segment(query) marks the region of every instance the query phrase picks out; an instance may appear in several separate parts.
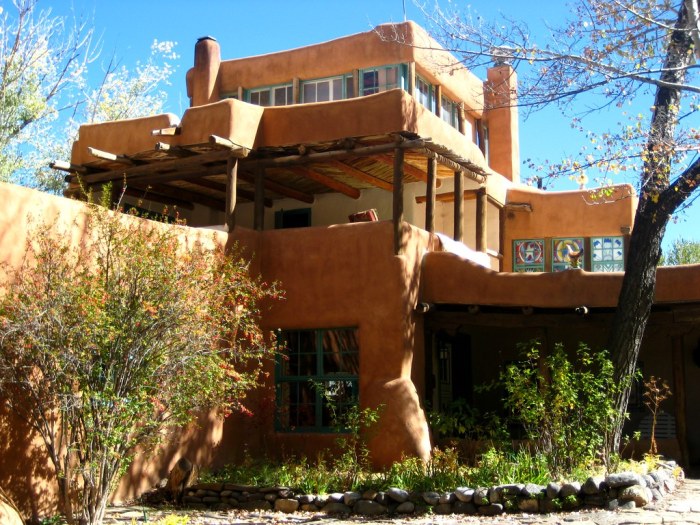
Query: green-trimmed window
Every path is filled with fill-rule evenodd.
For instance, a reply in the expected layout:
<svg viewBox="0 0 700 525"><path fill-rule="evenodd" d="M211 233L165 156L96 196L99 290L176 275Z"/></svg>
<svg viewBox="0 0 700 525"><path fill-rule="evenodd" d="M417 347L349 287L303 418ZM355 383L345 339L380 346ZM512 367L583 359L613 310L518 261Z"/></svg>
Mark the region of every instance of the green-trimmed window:
<svg viewBox="0 0 700 525"><path fill-rule="evenodd" d="M308 103L330 101L340 100L354 97L354 85L352 72L348 74L334 77L303 81L302 86L302 103Z"/></svg>
<svg viewBox="0 0 700 525"><path fill-rule="evenodd" d="M401 88L406 90L407 86L408 68L406 64L397 64L364 69L360 73L360 95L363 96L385 91L396 88Z"/></svg>
<svg viewBox="0 0 700 525"><path fill-rule="evenodd" d="M276 429L285 432L330 432L338 430L338 418L358 402L359 348L357 327L307 330L285 330L280 332L278 341L279 347L275 376L276 396Z"/></svg>
<svg viewBox="0 0 700 525"><path fill-rule="evenodd" d="M442 120L446 122L455 128L459 128L459 108L458 104L447 97L443 96L441 98L441 116Z"/></svg>
<svg viewBox="0 0 700 525"><path fill-rule="evenodd" d="M423 78L417 75L416 75L414 96L421 104L432 112L435 112L435 104L434 89L432 85Z"/></svg>
<svg viewBox="0 0 700 525"><path fill-rule="evenodd" d="M282 84L284 85L269 86L251 89L246 92L246 99L249 103L262 106L280 106L293 104L293 89L292 84Z"/></svg>

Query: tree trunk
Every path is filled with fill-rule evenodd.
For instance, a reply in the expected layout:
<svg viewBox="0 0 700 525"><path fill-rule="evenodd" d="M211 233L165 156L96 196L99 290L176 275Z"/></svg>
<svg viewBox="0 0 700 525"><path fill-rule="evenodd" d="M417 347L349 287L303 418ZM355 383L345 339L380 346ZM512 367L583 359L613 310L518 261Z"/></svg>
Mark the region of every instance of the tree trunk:
<svg viewBox="0 0 700 525"><path fill-rule="evenodd" d="M608 340L608 347L615 367L616 379L619 385L628 380L635 371L644 332L655 296L656 270L661 253L661 243L669 217L657 219L653 206L649 206L648 199L642 198L637 211L627 257L627 266L630 270L626 272ZM615 407L620 415L626 412L631 388L625 388L616 398ZM621 439L624 418L621 418L612 436L611 451L618 451Z"/></svg>

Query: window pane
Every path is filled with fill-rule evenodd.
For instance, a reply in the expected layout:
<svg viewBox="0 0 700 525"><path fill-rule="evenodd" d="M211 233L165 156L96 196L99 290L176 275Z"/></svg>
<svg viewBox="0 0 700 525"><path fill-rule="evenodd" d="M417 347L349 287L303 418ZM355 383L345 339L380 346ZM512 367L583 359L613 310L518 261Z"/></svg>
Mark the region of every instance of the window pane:
<svg viewBox="0 0 700 525"><path fill-rule="evenodd" d="M356 382L349 380L342 380L338 381L328 381L324 383L324 390L322 410L322 425L328 427L338 427L343 423L344 419L343 417L351 407L357 403L358 395Z"/></svg>
<svg viewBox="0 0 700 525"><path fill-rule="evenodd" d="M316 102L330 101L330 88L329 81L321 81L317 83L317 93Z"/></svg>
<svg viewBox="0 0 700 525"><path fill-rule="evenodd" d="M359 349L357 339L357 331L354 329L346 329L342 330L328 330L323 333L323 374L343 373L355 375L359 375Z"/></svg>
<svg viewBox="0 0 700 525"><path fill-rule="evenodd" d="M259 92L259 105L264 106L270 106L270 90L267 90Z"/></svg>
<svg viewBox="0 0 700 525"><path fill-rule="evenodd" d="M303 87L303 102L307 103L316 102L316 83L305 83Z"/></svg>
<svg viewBox="0 0 700 525"><path fill-rule="evenodd" d="M398 67L393 67L384 70L386 75L385 85L384 88L386 89L390 89L398 86Z"/></svg>
<svg viewBox="0 0 700 525"><path fill-rule="evenodd" d="M280 399L278 404L279 408L278 416L281 426L286 429L292 429L295 427L314 427L316 424L316 415L315 411L317 390L311 382L288 382L280 385L279 392Z"/></svg>
<svg viewBox="0 0 700 525"><path fill-rule="evenodd" d="M286 86L274 88L274 106L288 105L287 94L287 90Z"/></svg>
<svg viewBox="0 0 700 525"><path fill-rule="evenodd" d="M283 376L313 376L317 374L317 361L315 343L315 333L312 331L292 331L287 333L284 342L283 340L285 357L281 361L281 372Z"/></svg>
<svg viewBox="0 0 700 525"><path fill-rule="evenodd" d="M354 75L350 75L345 77L346 98L352 98L355 96L354 91Z"/></svg>
<svg viewBox="0 0 700 525"><path fill-rule="evenodd" d="M363 72L362 85L363 95L373 94L378 92L379 78L377 70Z"/></svg>
<svg viewBox="0 0 700 525"><path fill-rule="evenodd" d="M343 84L341 78L337 78L332 80L332 100L341 100L343 97L342 90Z"/></svg>

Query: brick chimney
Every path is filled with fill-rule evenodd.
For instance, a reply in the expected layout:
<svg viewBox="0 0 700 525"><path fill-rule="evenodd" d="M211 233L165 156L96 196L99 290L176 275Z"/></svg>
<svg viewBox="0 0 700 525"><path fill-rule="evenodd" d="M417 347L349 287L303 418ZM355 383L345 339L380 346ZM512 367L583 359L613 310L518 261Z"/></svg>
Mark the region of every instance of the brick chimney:
<svg viewBox="0 0 700 525"><path fill-rule="evenodd" d="M517 75L511 65L504 61L499 61L493 66L487 70L487 80L484 84L485 106L485 119L489 135L489 166L495 171L516 183L520 181L520 164L517 95Z"/></svg>
<svg viewBox="0 0 700 525"><path fill-rule="evenodd" d="M216 39L210 36L206 36L198 39L195 46L194 59L194 67L189 70L186 77L187 87L187 92L190 99L190 106L197 106L206 104L220 100L218 76L221 59L220 47Z"/></svg>

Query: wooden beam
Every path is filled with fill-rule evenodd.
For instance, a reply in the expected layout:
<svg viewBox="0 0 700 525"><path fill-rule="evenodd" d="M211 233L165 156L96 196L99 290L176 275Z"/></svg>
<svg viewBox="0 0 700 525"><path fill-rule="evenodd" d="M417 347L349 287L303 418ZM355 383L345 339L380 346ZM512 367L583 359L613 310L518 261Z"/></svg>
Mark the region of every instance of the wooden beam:
<svg viewBox="0 0 700 525"><path fill-rule="evenodd" d="M155 151L161 151L169 153L175 155L179 157L189 157L199 154L187 148L162 142L157 142L155 146Z"/></svg>
<svg viewBox="0 0 700 525"><path fill-rule="evenodd" d="M354 199L360 199L361 191L333 178L313 170L312 168L303 166L296 166L288 168L288 169L299 175L310 179L347 196Z"/></svg>
<svg viewBox="0 0 700 525"><path fill-rule="evenodd" d="M93 156L100 159L119 163L128 165L132 165L143 164L143 162L133 159L125 155L121 154L116 154L100 150L92 147L88 147L88 153Z"/></svg>
<svg viewBox="0 0 700 525"><path fill-rule="evenodd" d="M260 168L255 174L255 189L254 212L254 228L256 231L260 231L264 230L264 200L265 178L265 174L264 169Z"/></svg>
<svg viewBox="0 0 700 525"><path fill-rule="evenodd" d="M268 179L264 179L264 188L265 188L271 191L299 201L311 204L316 200L313 195L293 189ZM248 183L255 185L256 181L255 176L245 172L239 172L238 177ZM243 164L242 168L247 166Z"/></svg>
<svg viewBox="0 0 700 525"><path fill-rule="evenodd" d="M90 170L83 166L73 164L65 161L55 160L50 163L49 166L51 169L73 173L77 173L83 175L87 174L91 172Z"/></svg>
<svg viewBox="0 0 700 525"><path fill-rule="evenodd" d="M179 208L191 210L194 209L194 204L190 201L182 200L175 197L172 197L160 194L150 187L138 187L130 186L123 190L124 194L140 200L147 200L152 202L156 202L171 206L175 206Z"/></svg>
<svg viewBox="0 0 700 525"><path fill-rule="evenodd" d="M350 176L387 191L393 191L393 187L391 183L378 178L364 172L346 163L336 160L327 163Z"/></svg>
<svg viewBox="0 0 700 525"><path fill-rule="evenodd" d="M442 86L439 84L434 85L435 101L435 115L441 118L442 116L442 107L441 103L442 95Z"/></svg>
<svg viewBox="0 0 700 525"><path fill-rule="evenodd" d="M235 211L236 199L237 179L238 159L229 156L227 163L226 189L225 212L225 222L228 232L232 232L235 227Z"/></svg>
<svg viewBox="0 0 700 525"><path fill-rule="evenodd" d="M436 183L437 161L434 159L427 159L427 179L426 210L425 229L430 233L434 233L434 215L435 203Z"/></svg>
<svg viewBox="0 0 700 525"><path fill-rule="evenodd" d="M404 149L396 148L394 155L393 192L393 212L392 217L393 221L394 255L400 255L404 252L402 235L403 209L403 189L404 167Z"/></svg>
<svg viewBox="0 0 700 525"><path fill-rule="evenodd" d="M76 183L81 177L85 184L91 185L100 182L105 182L111 180L119 180L125 177L130 180L141 179L147 182L155 181L164 182L171 180L176 180L199 174L206 175L221 174L225 173L225 163L229 156L233 155L240 158L245 157L249 152L242 148L234 151L215 151L186 158L181 158L151 162L98 173L93 173L82 176L70 175L65 178L67 182ZM210 167L219 171L210 172Z"/></svg>
<svg viewBox="0 0 700 525"><path fill-rule="evenodd" d="M152 130L152 136L173 136L181 134L181 128L178 126L171 126L173 127L164 128L160 129Z"/></svg>
<svg viewBox="0 0 700 525"><path fill-rule="evenodd" d="M476 250L480 252L486 252L487 248L487 195L486 188L480 188L477 193L476 204Z"/></svg>
<svg viewBox="0 0 700 525"><path fill-rule="evenodd" d="M419 180L423 182L428 182L428 177L427 172L425 172L419 168L406 162L404 164L404 172L410 176ZM371 157L384 164L393 167L394 160L391 156L387 155L380 155L382 154ZM441 181L436 178L436 187L441 187Z"/></svg>
<svg viewBox="0 0 700 525"><path fill-rule="evenodd" d="M220 192L225 195L226 193L226 184L214 181L198 176L196 177L181 179L181 180L194 185ZM237 197L241 197L252 202L254 201L254 192L242 189L238 186L236 191ZM265 198L265 207L269 208L273 206L273 199Z"/></svg>
<svg viewBox="0 0 700 525"><path fill-rule="evenodd" d="M454 232L453 239L458 242L463 242L464 208L464 199L454 199ZM463 195L464 190L463 189L464 182L463 171L454 171L454 195Z"/></svg>
<svg viewBox="0 0 700 525"><path fill-rule="evenodd" d="M229 139L215 135L209 135L209 145L223 149L236 150L242 148L247 149L251 148L246 148L235 143Z"/></svg>

